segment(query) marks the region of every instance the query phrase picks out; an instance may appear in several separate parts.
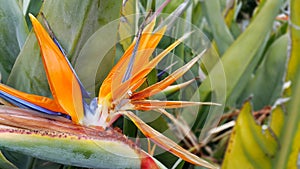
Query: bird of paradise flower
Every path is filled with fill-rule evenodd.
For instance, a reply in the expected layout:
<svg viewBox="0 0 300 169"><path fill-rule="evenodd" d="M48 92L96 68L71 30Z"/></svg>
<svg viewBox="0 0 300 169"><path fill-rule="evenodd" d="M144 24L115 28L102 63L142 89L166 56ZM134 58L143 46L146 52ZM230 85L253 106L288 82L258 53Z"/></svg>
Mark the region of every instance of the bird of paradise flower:
<svg viewBox="0 0 300 169"><path fill-rule="evenodd" d="M198 61L205 51L195 57L185 65L175 71L164 79L150 86L138 91L137 90L146 80L147 76L163 58L186 38L191 34L189 32L177 40L158 55L151 60L150 57L166 31L166 26L154 33L155 18L141 29L138 35L115 66L114 66L101 85L98 97L93 100L90 106L85 103L84 98L88 96L75 72L55 38L53 39L34 16L30 15L31 22L41 50L41 54L48 81L53 99L41 96L25 93L9 87L0 83L0 97L18 107L27 108L52 115L59 115L71 119L70 127L74 124L82 126L93 126L99 129L105 129L110 127L114 121L122 115L127 116L140 130L144 135L161 147L188 162L198 165L210 168L214 168L214 166L204 160L184 149L174 142L149 126L133 113L129 110L156 110L169 116L164 108L178 108L197 105L219 105L215 103L205 102L171 101L148 100L148 98L164 90L182 76ZM140 165L145 167L145 164ZM157 166L153 163L152 166Z"/></svg>

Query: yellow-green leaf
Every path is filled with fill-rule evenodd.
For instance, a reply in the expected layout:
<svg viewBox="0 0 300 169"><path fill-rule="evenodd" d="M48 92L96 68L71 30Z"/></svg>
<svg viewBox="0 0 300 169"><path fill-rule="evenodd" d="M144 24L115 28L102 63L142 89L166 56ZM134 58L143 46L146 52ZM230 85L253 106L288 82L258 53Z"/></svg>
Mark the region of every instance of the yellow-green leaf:
<svg viewBox="0 0 300 169"><path fill-rule="evenodd" d="M237 0L230 0L229 3L226 4L226 8L223 12L224 17L226 25L229 27L230 27L232 23L235 18L235 15L237 7Z"/></svg>
<svg viewBox="0 0 300 169"><path fill-rule="evenodd" d="M300 142L299 140L300 138L300 106L299 102L300 98L299 92L300 94L300 51L299 47L300 43L300 15L299 11L300 7L297 0L291 0L290 3L290 12L291 10L290 19L291 48L290 55L290 61L288 66L287 76L287 80L291 80L291 86L290 90L285 93L286 95L290 96L290 100L287 107L287 116L284 124L282 130L283 131L279 139L281 146L281 150L280 148L279 154L274 160L273 168L278 169L295 169L299 168L299 164L297 168L297 161L299 162Z"/></svg>
<svg viewBox="0 0 300 169"><path fill-rule="evenodd" d="M276 106L272 111L271 114L271 120L270 125L269 125L272 130L277 137L281 137L280 136L282 132L282 128L285 120L285 113L281 105Z"/></svg>
<svg viewBox="0 0 300 169"><path fill-rule="evenodd" d="M288 65L287 73L286 77L286 81L295 80L293 79L297 78L297 70L300 64L300 47L299 49L300 43L300 13L299 15L300 6L298 5L296 5L296 1L292 0L291 1L290 7L291 9L291 13L290 20L291 18L290 26L291 44L290 59ZM291 89L288 89L285 93L286 96L290 96L291 94Z"/></svg>
<svg viewBox="0 0 300 169"><path fill-rule="evenodd" d="M252 115L252 107L250 102L246 102L242 108L232 132L230 139L229 144L227 148L224 161L222 167L224 169L238 169L242 168L253 169L271 169L272 165L271 161L273 157L278 149L278 145L274 136L272 132L269 129L263 130L261 126L256 123Z"/></svg>

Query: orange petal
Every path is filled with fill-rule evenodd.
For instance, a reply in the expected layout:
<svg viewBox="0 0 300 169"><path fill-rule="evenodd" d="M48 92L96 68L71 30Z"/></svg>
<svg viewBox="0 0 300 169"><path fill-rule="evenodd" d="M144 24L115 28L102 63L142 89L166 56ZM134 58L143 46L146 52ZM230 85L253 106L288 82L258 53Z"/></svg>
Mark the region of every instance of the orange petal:
<svg viewBox="0 0 300 169"><path fill-rule="evenodd" d="M181 101L169 101L151 100L134 100L130 102L130 103L134 105L136 110L149 110L165 108L167 109L172 108L178 108L190 106L203 105L217 105L219 106L220 104L209 102L199 102Z"/></svg>
<svg viewBox="0 0 300 169"><path fill-rule="evenodd" d="M99 98L105 98L111 91L112 80L112 76L116 74L117 71L121 72L120 71L121 67L124 65L128 65L128 64L131 54L133 51L135 44L136 41L134 40L132 43L124 53L123 55L118 62L112 69L109 73L106 78L103 82L100 89L99 93L99 97L98 101L100 102L101 99ZM148 32L147 35L150 35L150 33L153 29L154 23L156 22L152 22L145 28L145 32ZM142 34L141 40L145 35L147 34ZM122 75L124 75L124 69Z"/></svg>
<svg viewBox="0 0 300 169"><path fill-rule="evenodd" d="M134 63L132 74L134 74L138 71L139 71L141 65L145 65L145 63L149 62L149 59L163 35L165 31L165 27L157 32L152 34L151 30L152 32L154 22L151 22L151 26L147 26L144 31L141 37L140 42L141 46L139 46L135 62ZM118 62L112 69L102 84L99 93L99 102L101 102L101 98L104 98L115 89L112 89L112 87L116 87L120 85L121 83L129 63L129 61L135 45L135 40L128 48L125 52L124 54Z"/></svg>
<svg viewBox="0 0 300 169"><path fill-rule="evenodd" d="M33 15L29 14L34 30L37 39L41 50L41 54L44 66L49 84L54 100L62 109L66 114L70 115L73 121L77 123L83 119L83 107L81 90L77 80L71 69L68 64L64 56L43 27L39 22Z"/></svg>
<svg viewBox="0 0 300 169"><path fill-rule="evenodd" d="M147 138L149 138L158 145L167 151L168 151L182 159L195 165L203 166L209 168L216 168L216 167L204 160L184 149L177 144L173 141L160 133L149 126L140 119L134 113L127 111L121 111L120 113L130 118L131 120L140 130Z"/></svg>
<svg viewBox="0 0 300 169"><path fill-rule="evenodd" d="M0 90L1 90L7 93L16 97L34 104L39 106L50 110L56 112L61 112L61 110L60 106L57 105L54 100L51 99L46 97L35 95L22 92L12 88L0 83Z"/></svg>
<svg viewBox="0 0 300 169"><path fill-rule="evenodd" d="M146 33L148 34L143 34L143 35L140 40L140 45L136 53L136 57L133 66L132 71L132 75L136 74L136 72L140 71L144 65L145 66L149 61L149 59L156 47L163 35L162 33L156 33L152 35L151 33ZM113 74L112 79L112 85L111 83L112 88L111 90L113 94L112 95L115 99L114 90L115 92L122 82L125 73L127 69L129 64L130 58L132 55L132 53L126 53L126 56L124 53L124 56L128 57L128 60ZM151 36L150 38L146 36ZM143 44L147 44L148 45L143 45Z"/></svg>
<svg viewBox="0 0 300 169"><path fill-rule="evenodd" d="M128 80L122 84L117 86L116 90L113 90L112 92L113 96L113 100L117 100L118 96L120 98L130 90L132 90L132 86L142 79L146 77L159 62L172 50L178 45L186 38L191 34L189 33L188 33L184 35L184 36L177 40L166 49L153 59L144 66L143 67L139 72L135 74Z"/></svg>
<svg viewBox="0 0 300 169"><path fill-rule="evenodd" d="M145 98L156 94L163 90L172 84L179 78L185 74L202 56L205 52L205 50L198 55L198 56L194 58L185 65L178 69L163 80L154 84L153 85L148 87L141 91L134 93L133 94L131 97L132 100L136 100L143 99Z"/></svg>

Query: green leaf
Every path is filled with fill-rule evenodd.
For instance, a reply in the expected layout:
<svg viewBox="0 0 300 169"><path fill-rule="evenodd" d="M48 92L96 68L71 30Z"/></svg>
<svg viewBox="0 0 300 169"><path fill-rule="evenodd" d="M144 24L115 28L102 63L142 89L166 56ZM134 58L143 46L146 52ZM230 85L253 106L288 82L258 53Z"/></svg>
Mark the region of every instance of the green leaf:
<svg viewBox="0 0 300 169"><path fill-rule="evenodd" d="M1 150L4 156L19 169L27 169L31 167L34 161L34 158L20 153L7 151L3 150Z"/></svg>
<svg viewBox="0 0 300 169"><path fill-rule="evenodd" d="M27 24L30 29L31 29L32 25L30 20L29 17L29 13L30 13L36 16L36 14L37 16L43 3L43 1L41 0L25 0L23 3L23 13L26 19Z"/></svg>
<svg viewBox="0 0 300 169"><path fill-rule="evenodd" d="M105 25L119 16L119 13L115 12L120 10L121 5L121 1L92 1L94 0L84 1L79 0L73 1L64 1L46 0L41 10L45 15L47 20L56 36L68 55L73 64L77 64L77 59L82 48L91 35L101 27ZM43 95L49 95L49 91L40 56L39 48L35 40L33 32L31 32L26 42L24 49L20 54L13 69L12 73L9 78L8 84L22 91ZM88 74L84 74L83 78L91 75ZM90 63L94 63L91 60Z"/></svg>
<svg viewBox="0 0 300 169"><path fill-rule="evenodd" d="M249 141L253 136L258 135L261 131L255 131L253 126L247 126L251 119L247 119L243 121L240 120L244 109L242 111L238 119L227 150L223 167L235 168L240 168L241 166L251 168L260 168L289 169L295 169L299 167L297 161L299 161L300 137L300 107L299 103L300 95L299 97L300 89L300 79L299 77L300 71L298 59L300 54L298 48L300 36L300 31L293 24L297 23L299 26L300 20L300 16L298 12L299 7L297 8L294 1L291 1L291 23L291 38L292 40L290 57L291 58L288 70L288 75L287 79L291 80L292 86L288 94L291 95L289 103L287 103L287 114L284 113L281 107L276 107L272 112L272 120L270 125L277 137L276 141L279 141L280 147L270 158L263 161L259 157L257 152L254 154L255 151L263 151L267 148L271 149L273 140L269 140L267 145L263 147L248 149L241 151L242 144L238 144L242 139L236 134L239 128L242 130L252 130L247 137ZM252 145L247 142L244 147L258 147ZM263 164L264 162L266 166L251 166L258 164ZM238 159L235 161L242 162L234 164L234 160L231 159ZM259 163L254 161L259 158ZM246 132L243 132L245 136ZM231 155L235 152L235 155Z"/></svg>
<svg viewBox="0 0 300 169"><path fill-rule="evenodd" d="M285 120L285 115L286 115L284 111L282 106L280 105L277 106L272 110L271 115L271 121L269 125L272 130L277 137L281 137L283 125Z"/></svg>
<svg viewBox="0 0 300 169"><path fill-rule="evenodd" d="M299 102L300 96L299 98L300 86L300 78L298 78L297 81L292 81L296 84L294 84L292 89L293 93L292 94L291 101L288 103L287 116L285 119L283 126L281 130L283 131L280 136L279 140L281 144L281 148L273 162L273 168L278 169L297 169L297 162L299 157L300 141L299 143L300 135L300 113L299 115L300 109ZM298 68L298 73L300 73L299 69Z"/></svg>
<svg viewBox="0 0 300 169"><path fill-rule="evenodd" d="M177 7L185 1L183 0L178 0L176 1L170 1L167 6L163 9L162 13L166 13L169 14L175 11L176 8L179 8ZM164 0L156 0L155 3L155 10L158 10L161 5L166 1Z"/></svg>
<svg viewBox="0 0 300 169"><path fill-rule="evenodd" d="M252 115L252 107L249 101L243 105L231 135L223 163L222 168L223 169L253 168L254 169L271 169L272 165L271 161L273 158L279 147L274 136L272 132L268 129L263 130L261 126L256 123Z"/></svg>
<svg viewBox="0 0 300 169"><path fill-rule="evenodd" d="M204 15L203 12L204 14L201 3L199 1L195 2L194 0L192 7L193 5L192 14L192 24L195 25L200 28L201 22L204 20L201 18L205 17L202 15Z"/></svg>
<svg viewBox="0 0 300 169"><path fill-rule="evenodd" d="M256 71L254 78L250 80L242 94L240 98L241 102L247 98L252 95L252 99L254 110L258 110L262 108L267 105L273 105L277 99L279 99L282 92L283 81L286 67L287 53L286 48L287 50L288 40L289 38L287 34L282 36L275 41L268 49L264 57L262 62Z"/></svg>
<svg viewBox="0 0 300 169"><path fill-rule="evenodd" d="M24 18L21 10L16 0L10 1L4 0L0 0L0 56L0 66L1 80L5 83L14 63L19 53L22 48L28 33L28 29Z"/></svg>
<svg viewBox="0 0 300 169"><path fill-rule="evenodd" d="M2 169L17 169L17 167L6 159L4 155L3 156L2 152L0 152L0 165Z"/></svg>
<svg viewBox="0 0 300 169"><path fill-rule="evenodd" d="M19 169L29 169L33 168L54 169L59 169L62 165L63 164L53 163L55 162L46 161L35 158L19 153L7 151L2 150L3 153L8 160L12 163Z"/></svg>
<svg viewBox="0 0 300 169"><path fill-rule="evenodd" d="M203 1L203 9L208 22L212 31L214 39L216 42L219 53L222 55L233 42L234 40L225 22L225 20L221 12L221 8L219 0L211 0L207 1Z"/></svg>
<svg viewBox="0 0 300 169"><path fill-rule="evenodd" d="M117 31L120 20L120 18L111 22L97 30L87 41L80 52L74 67L78 75L81 80L87 91L91 92L91 97L97 96L100 86L113 66L114 62L115 54L115 47L117 39Z"/></svg>
<svg viewBox="0 0 300 169"><path fill-rule="evenodd" d="M261 56L262 50L265 44L269 34L272 29L274 19L277 15L278 11L282 4L283 0L274 0L270 1L267 1L257 16L247 28L234 42L225 52L221 59L224 67L224 72L220 70L222 66L221 64L216 65L210 72L209 75L210 78L207 78L200 87L199 89L204 100L208 95L210 91L208 90L211 84L209 79L217 79L225 73L226 77L226 81L220 81L215 84L217 88L226 88L226 94L227 106L235 106L237 98L238 98L246 85L250 77L252 72L259 61Z"/></svg>
<svg viewBox="0 0 300 169"><path fill-rule="evenodd" d="M278 106L272 111L272 118L270 126L273 130L273 136L276 136L276 140L280 146L270 157L263 161L259 156L262 152L266 153L265 150L275 150L272 147L274 141L270 139L264 147L258 147L248 143L254 135L262 134L260 130L255 130L256 126L246 126L253 120L245 118L246 120L241 121L245 115L242 114L245 108L243 108L239 116L227 150L223 167L226 168L240 168L241 166L244 168L257 168L292 169L299 168L299 157L300 141L299 143L300 135L300 107L299 103L300 95L299 97L300 89L300 79L299 77L300 71L298 59L300 54L298 49L300 34L299 27L294 27L296 22L296 26L300 24L300 16L298 12L299 7L295 5L296 1L291 1L291 22L290 26L291 34L291 48L290 57L291 57L288 69L287 80L291 80L291 87L287 94L291 95L290 100L287 104L287 113L284 113L282 108ZM248 134L244 144L237 144L241 142L243 137L238 137L238 130L250 130L251 132L244 132L240 134L242 136ZM254 165L266 164L264 166L254 166ZM255 162L258 158L260 162ZM266 131L263 135L267 136ZM266 5L270 1L266 1ZM256 140L257 144L260 140ZM264 137L266 140L268 137Z"/></svg>

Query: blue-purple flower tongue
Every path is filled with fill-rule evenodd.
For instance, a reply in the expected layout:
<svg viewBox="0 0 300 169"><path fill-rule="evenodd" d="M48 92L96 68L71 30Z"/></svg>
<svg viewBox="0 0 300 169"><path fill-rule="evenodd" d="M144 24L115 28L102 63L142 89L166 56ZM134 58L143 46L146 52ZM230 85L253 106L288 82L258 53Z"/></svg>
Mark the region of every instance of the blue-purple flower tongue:
<svg viewBox="0 0 300 169"><path fill-rule="evenodd" d="M21 108L29 109L44 113L46 114L60 116L67 117L65 118L71 119L69 115L63 114L62 113L53 111L42 107L37 105L21 99L14 96L5 92L0 90L0 98L2 98L12 104Z"/></svg>

